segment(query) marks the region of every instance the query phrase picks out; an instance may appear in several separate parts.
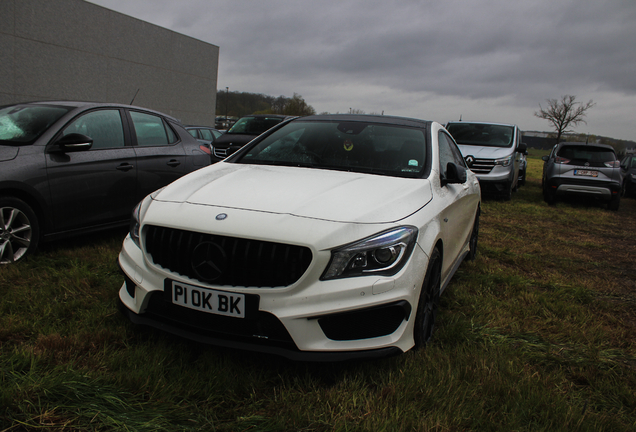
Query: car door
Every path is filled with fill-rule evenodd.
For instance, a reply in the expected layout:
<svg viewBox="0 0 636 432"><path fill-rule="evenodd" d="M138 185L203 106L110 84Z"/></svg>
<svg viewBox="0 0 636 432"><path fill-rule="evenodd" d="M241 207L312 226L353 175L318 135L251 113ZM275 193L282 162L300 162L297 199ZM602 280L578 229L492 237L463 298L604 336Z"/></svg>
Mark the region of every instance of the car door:
<svg viewBox="0 0 636 432"><path fill-rule="evenodd" d="M145 112L130 110L128 117L132 125L132 134L135 144L134 149L137 159L137 173L139 189L139 199L181 177L186 171L186 156L182 141L177 134L161 116Z"/></svg>
<svg viewBox="0 0 636 432"><path fill-rule="evenodd" d="M463 184L450 183L440 187L441 209L440 215L442 236L444 243L444 258L442 266L442 273L445 278L468 239L472 230L474 213L468 210L474 208L473 200L477 199L477 195L471 192L470 176ZM446 178L447 163L452 162L461 167L465 167L464 160L458 148L451 137L444 132L440 130L438 134L440 164L439 168L441 176Z"/></svg>
<svg viewBox="0 0 636 432"><path fill-rule="evenodd" d="M57 232L127 220L137 200L136 165L134 149L127 142L121 110L117 108L91 110L81 114L70 122L47 146L46 157L46 168L51 197L51 211L54 229ZM60 138L71 133L78 133L90 137L94 142L89 150L73 152L61 152L54 142Z"/></svg>

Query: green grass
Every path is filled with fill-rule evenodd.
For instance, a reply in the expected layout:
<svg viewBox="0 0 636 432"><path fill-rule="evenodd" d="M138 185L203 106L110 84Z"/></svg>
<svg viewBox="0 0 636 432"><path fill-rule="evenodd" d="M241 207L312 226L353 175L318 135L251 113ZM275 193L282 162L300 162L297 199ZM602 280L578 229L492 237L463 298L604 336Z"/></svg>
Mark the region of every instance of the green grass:
<svg viewBox="0 0 636 432"><path fill-rule="evenodd" d="M16 265L0 268L0 431L49 430L212 431L469 431L628 431L636 429L636 233L636 199L623 200L619 212L609 212L599 205L574 201L548 206L542 201L540 185L542 151L530 151L527 183L507 202L484 200L479 249L476 261L464 263L442 297L439 325L432 342L426 349L379 361L326 364L297 363L276 357L197 345L162 333L137 328L120 316L115 305L122 278L115 262L125 230L45 245L34 257Z"/></svg>

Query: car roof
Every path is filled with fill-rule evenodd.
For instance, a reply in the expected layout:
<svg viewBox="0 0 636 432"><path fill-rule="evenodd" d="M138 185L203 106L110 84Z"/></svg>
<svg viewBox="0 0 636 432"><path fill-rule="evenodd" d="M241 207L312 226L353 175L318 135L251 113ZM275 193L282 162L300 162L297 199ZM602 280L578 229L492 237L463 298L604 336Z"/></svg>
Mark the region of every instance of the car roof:
<svg viewBox="0 0 636 432"><path fill-rule="evenodd" d="M517 127L517 125L513 124L506 123L492 122L472 121L450 121L446 123L448 124L478 124L489 125L506 126Z"/></svg>
<svg viewBox="0 0 636 432"><path fill-rule="evenodd" d="M383 115L371 115L349 114L332 114L328 115L317 115L300 117L292 121L346 121L375 123L417 127L425 127L431 125L432 121L404 117Z"/></svg>
<svg viewBox="0 0 636 432"><path fill-rule="evenodd" d="M242 118L250 117L261 118L283 118L281 119L290 118L294 116L290 116L278 114L249 114L241 117Z"/></svg>
<svg viewBox="0 0 636 432"><path fill-rule="evenodd" d="M72 107L84 109L103 107L112 107L134 109L140 110L153 113L169 119L177 123L181 123L180 120L162 112L147 108L131 105L115 103L92 102L88 101L79 101L57 100L51 100L47 101L38 101L20 102L8 105L52 105Z"/></svg>

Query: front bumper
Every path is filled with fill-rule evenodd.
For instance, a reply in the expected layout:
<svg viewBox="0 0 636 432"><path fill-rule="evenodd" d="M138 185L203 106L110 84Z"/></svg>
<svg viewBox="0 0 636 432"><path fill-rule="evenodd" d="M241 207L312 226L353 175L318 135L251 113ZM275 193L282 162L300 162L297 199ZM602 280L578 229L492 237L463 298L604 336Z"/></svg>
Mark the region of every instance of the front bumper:
<svg viewBox="0 0 636 432"><path fill-rule="evenodd" d="M378 358L405 352L413 346L413 330L415 310L428 259L419 247L415 248L409 261L399 273L392 277L372 276L320 281L319 276L328 257L317 258L297 284L283 288L206 287L199 282L170 273L147 261L139 248L127 236L119 258L119 264L126 277L119 294L122 310L133 323L150 326L198 342L280 355L295 360L320 361L333 361L360 358ZM167 279L211 289L239 293L251 298L257 297L257 310L247 319L228 317L185 309L172 303L165 293L164 287Z"/></svg>

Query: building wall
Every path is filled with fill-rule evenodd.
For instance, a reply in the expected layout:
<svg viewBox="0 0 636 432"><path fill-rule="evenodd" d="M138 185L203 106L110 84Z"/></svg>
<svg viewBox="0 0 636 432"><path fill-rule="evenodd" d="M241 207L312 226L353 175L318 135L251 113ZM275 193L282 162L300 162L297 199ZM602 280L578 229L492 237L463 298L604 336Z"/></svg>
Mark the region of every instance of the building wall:
<svg viewBox="0 0 636 432"><path fill-rule="evenodd" d="M0 105L17 102L41 100L79 100L130 104L134 96L134 105L151 108L173 116L188 124L214 125L219 47L81 0L0 0Z"/></svg>

